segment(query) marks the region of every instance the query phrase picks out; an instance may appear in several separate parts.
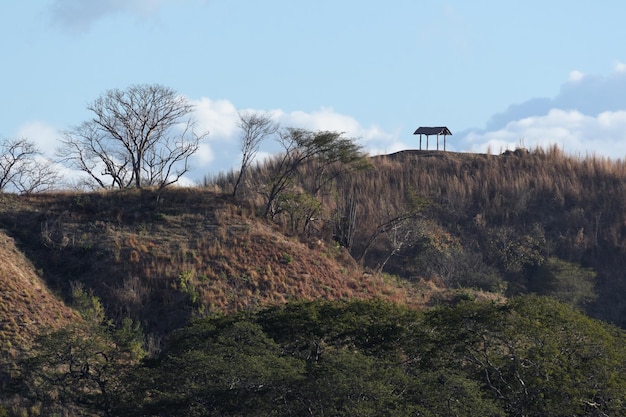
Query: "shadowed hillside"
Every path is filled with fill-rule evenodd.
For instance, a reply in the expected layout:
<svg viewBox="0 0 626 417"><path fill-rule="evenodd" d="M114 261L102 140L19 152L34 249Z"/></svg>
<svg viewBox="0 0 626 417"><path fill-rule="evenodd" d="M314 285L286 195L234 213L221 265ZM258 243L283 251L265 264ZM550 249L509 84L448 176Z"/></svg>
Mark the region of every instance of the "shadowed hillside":
<svg viewBox="0 0 626 417"><path fill-rule="evenodd" d="M406 152L379 158L378 169L362 178L373 188L375 184L398 183L396 190L380 186L379 190L391 190L382 199L391 201L398 200L411 188L434 204L427 208L425 216L431 219L461 245L462 250L448 249L449 264L432 266L432 272L449 279L453 283L463 283L463 275L476 268L460 268L460 272L450 273L456 263L467 255L471 258L480 258L485 265L496 270L507 283L509 294L536 292L554 296L577 305L575 292L598 294L594 302L591 298L579 304L593 315L624 326L626 322L626 306L619 295L625 290L624 263L626 259L626 163L593 156L583 157L566 156L557 148L543 150L507 152L501 156L456 154L450 153L435 155ZM429 238L426 245L419 244L403 253L412 261L418 260L423 269L434 262L419 255L434 248L439 259L446 259L446 250L440 251ZM411 271L411 264L399 257L396 271ZM559 276L558 262L566 262L569 270ZM585 282L592 274L593 282Z"/></svg>
<svg viewBox="0 0 626 417"><path fill-rule="evenodd" d="M226 197L200 189L173 189L159 194L148 191L131 190L127 192L46 194L26 196L4 195L0 212L0 225L17 243L18 247L32 263L22 259L18 265L4 263L3 268L11 267L32 280L42 280L70 306L72 289L77 285L102 300L107 316L119 323L126 317L134 319L157 340L164 334L185 324L192 317L247 310L251 311L266 305L282 304L290 300L339 299L380 297L409 305L424 305L440 290L427 283L407 283L395 279L363 274L357 264L346 251L334 243L315 240L307 243L281 233L269 223L258 218L247 208ZM10 322L20 316L22 307L5 305L2 320ZM32 303L42 310L51 304L38 300ZM51 307L50 318L59 314Z"/></svg>
<svg viewBox="0 0 626 417"><path fill-rule="evenodd" d="M118 192L44 194L27 196L3 195L0 224L51 289L69 303L72 285L78 282L102 300L108 316L120 322L125 316L138 320L147 331L162 334L179 327L191 317L242 310L299 299L330 299L382 297L416 306L432 303L431 296L443 289L471 288L509 295L534 291L583 308L598 318L625 325L626 309L619 296L625 288L623 274L626 226L626 168L622 162L592 157L570 157L553 148L493 155L422 151L408 151L370 158L370 168L347 172L338 171L325 188L314 186L308 165L300 168L281 210L270 220L259 215L264 202L251 186L237 199L204 189L173 189L160 193L136 190ZM292 204L300 196L316 188L319 205L307 221L299 221L308 206ZM227 175L210 186L229 193ZM267 165L253 173L257 185L263 181Z"/></svg>
<svg viewBox="0 0 626 417"><path fill-rule="evenodd" d="M0 304L0 357L15 356L23 349L28 347L35 335L49 327L59 327L79 318L64 303L52 294L47 286L36 273L32 265L17 248L13 240L4 234L0 233L0 285L2 297Z"/></svg>

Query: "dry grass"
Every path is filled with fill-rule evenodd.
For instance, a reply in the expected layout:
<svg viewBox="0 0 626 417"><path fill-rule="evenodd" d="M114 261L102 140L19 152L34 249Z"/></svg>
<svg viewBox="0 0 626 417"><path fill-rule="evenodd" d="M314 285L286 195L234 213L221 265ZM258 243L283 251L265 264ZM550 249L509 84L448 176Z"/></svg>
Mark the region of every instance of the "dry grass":
<svg viewBox="0 0 626 417"><path fill-rule="evenodd" d="M0 357L17 357L23 350L27 349L34 337L44 329L58 327L77 319L76 315L59 299L51 293L47 286L35 272L33 266L16 247L14 241L5 234L0 232L0 284L2 300L0 302Z"/></svg>
<svg viewBox="0 0 626 417"><path fill-rule="evenodd" d="M279 216L274 223L255 217L263 202L248 189L248 200L238 201L205 188L167 190L159 195L149 189L99 193L65 193L24 196L1 195L0 225L18 244L15 253L23 252L29 260L10 268L39 271L46 284L56 293L66 297L73 281L78 281L101 298L110 316L118 320L128 316L139 320L149 332L159 335L182 325L193 316L248 309L299 299L385 298L420 308L456 297L437 276L411 275L411 281L378 274L364 274L362 266L353 261L377 225L405 209L415 195L427 202L420 214L433 234L464 245L479 224L486 229L509 224L521 229L539 222L556 245L551 248L567 260L592 263L591 253L609 245L618 254L626 247L626 199L624 162L595 157L574 157L563 154L557 147L497 156L413 151L372 158L372 169L340 177L319 195L324 205L316 222L304 235L293 234ZM341 193L347 190L357 199L357 232L351 254L332 241L332 221ZM15 280L4 282L5 296L21 303L11 311L21 311L47 305L13 289ZM382 235L363 263L374 269L389 252L389 236ZM619 277L609 269L624 270L607 253L597 269L610 290ZM4 304L5 328L14 336L20 325L16 315L7 314ZM491 297L487 293L473 292L472 297ZM306 181L295 185L306 191ZM306 166L299 174L306 178Z"/></svg>
<svg viewBox="0 0 626 417"><path fill-rule="evenodd" d="M366 254L366 243L385 222L406 211L416 197L424 203L418 218L437 224L434 228L459 239L468 257L489 258L487 238L511 230L517 236L531 235L537 229L544 235L543 256L553 256L594 269L598 274L596 289L601 296L587 310L597 317L626 326L626 304L618 295L626 291L626 281L622 273L626 268L626 162L593 155L569 155L556 146L528 150L520 149L499 155L408 150L389 155L370 158L372 169L340 175L318 197L322 203L317 225L306 231L305 236L326 241L333 240L333 222L342 212L348 201L356 205L354 243L350 248L351 255L357 259L363 257L363 266L376 269L393 250L392 234L386 232L379 235ZM387 262L386 270L398 273L418 256L419 245ZM310 181L314 173L310 166L303 166L294 181L293 192L314 192ZM251 184L246 195L248 204L256 208L264 206L262 196L254 191L258 185ZM229 190L231 175L224 174L209 185L216 189ZM252 176L259 185L266 179L268 166L257 167ZM289 218L278 215L273 220L289 232ZM416 281L423 277L415 269L406 277Z"/></svg>
<svg viewBox="0 0 626 417"><path fill-rule="evenodd" d="M119 320L129 316L140 321L148 332L158 336L185 324L191 317L259 308L292 300L324 298L336 299L381 297L408 304L424 305L417 286L362 273L361 269L347 252L333 243L319 240L304 241L284 235L272 224L255 217L253 209L205 189L170 189L159 196L158 205L153 192L135 190L119 192L78 194L65 193L27 196L4 196L4 209L0 211L0 223L19 243L20 249L32 260L33 265L22 265L27 271L39 270L47 283L57 292L68 297L72 282L79 282L102 300L110 317Z"/></svg>

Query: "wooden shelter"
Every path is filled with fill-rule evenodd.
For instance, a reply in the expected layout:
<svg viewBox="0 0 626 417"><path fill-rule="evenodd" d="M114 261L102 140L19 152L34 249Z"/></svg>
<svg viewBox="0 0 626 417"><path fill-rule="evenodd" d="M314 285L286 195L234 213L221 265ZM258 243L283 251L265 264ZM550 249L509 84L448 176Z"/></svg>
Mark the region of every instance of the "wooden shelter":
<svg viewBox="0 0 626 417"><path fill-rule="evenodd" d="M444 152L446 149L446 135L452 135L451 131L447 127L443 127L419 127L414 133L414 135L420 135L420 142L419 149L422 150L422 135L426 135L426 149L428 149L428 140L429 136L433 135L437 135L437 150L439 150L439 136L443 135L444 140L443 147Z"/></svg>

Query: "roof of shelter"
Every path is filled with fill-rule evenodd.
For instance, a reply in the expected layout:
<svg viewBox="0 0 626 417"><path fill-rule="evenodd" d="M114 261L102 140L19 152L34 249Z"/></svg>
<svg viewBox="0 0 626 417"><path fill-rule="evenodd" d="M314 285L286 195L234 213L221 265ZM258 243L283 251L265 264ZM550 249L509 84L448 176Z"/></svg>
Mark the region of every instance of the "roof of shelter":
<svg viewBox="0 0 626 417"><path fill-rule="evenodd" d="M446 127L444 126L442 127L419 127L414 133L414 135L420 134L431 135L452 135L451 131Z"/></svg>

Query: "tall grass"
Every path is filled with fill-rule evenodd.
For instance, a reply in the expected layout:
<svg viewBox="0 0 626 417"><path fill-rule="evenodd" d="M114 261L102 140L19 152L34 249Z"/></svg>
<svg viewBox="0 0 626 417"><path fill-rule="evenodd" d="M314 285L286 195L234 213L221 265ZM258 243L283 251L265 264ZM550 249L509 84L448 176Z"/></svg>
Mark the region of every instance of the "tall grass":
<svg viewBox="0 0 626 417"><path fill-rule="evenodd" d="M346 204L353 201L356 207L354 242L350 248L353 257L359 257L366 242L386 220L408 209L417 195L425 203L420 210L419 218L434 220L441 229L461 239L470 252L485 258L485 239L511 229L520 236L531 235L538 229L545 238L542 250L543 257L554 256L595 268L598 273L597 289L604 294L593 308L599 315L614 321L626 320L626 303L617 302L615 294L626 289L626 243L626 161L611 159L593 153L572 155L557 146L509 151L499 155L422 151L404 151L389 155L371 157L371 169L340 174L319 197L322 205L316 228L309 231L309 236L328 241L333 239L334 222L345 213ZM262 194L254 192L268 179L272 164L257 166L252 175L255 184L249 184L246 200L253 207L262 207ZM371 267L379 265L393 248L390 234L382 233L363 263ZM313 166L302 166L291 187L296 192L312 192ZM213 184L228 191L231 174L226 174ZM273 220L280 225L286 225L286 219L278 216ZM393 270L393 262L406 262L399 257L388 264ZM418 245L413 247L410 256L417 256ZM609 299L614 307L605 306Z"/></svg>

